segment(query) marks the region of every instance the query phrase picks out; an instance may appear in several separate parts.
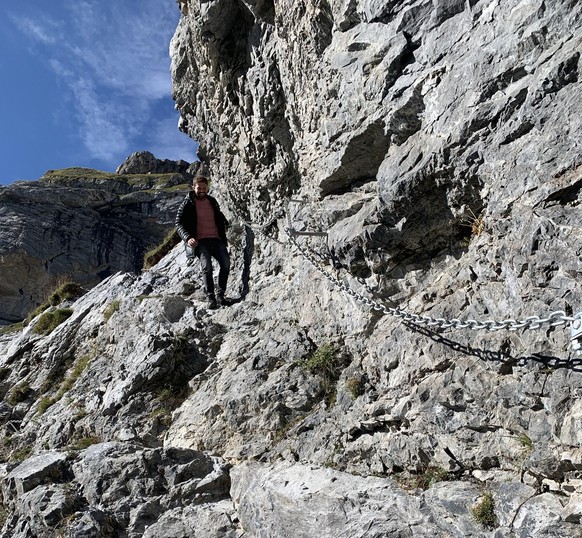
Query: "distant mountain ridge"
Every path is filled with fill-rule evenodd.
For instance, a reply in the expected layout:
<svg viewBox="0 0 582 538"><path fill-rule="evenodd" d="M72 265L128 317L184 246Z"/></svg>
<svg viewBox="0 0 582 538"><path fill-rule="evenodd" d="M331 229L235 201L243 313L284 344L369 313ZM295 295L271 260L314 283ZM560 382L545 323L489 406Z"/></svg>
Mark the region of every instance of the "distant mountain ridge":
<svg viewBox="0 0 582 538"><path fill-rule="evenodd" d="M89 288L117 271L141 271L144 253L161 241L172 226L176 211L184 192L188 190L192 174L189 162L159 161L150 152L138 152L128 158L116 174L83 168L48 170L40 180L31 182L19 182L0 188L0 254L2 261L0 268L0 322L15 322L21 320L36 306L41 303L58 281L67 277Z"/></svg>
<svg viewBox="0 0 582 538"><path fill-rule="evenodd" d="M582 2L573 0L180 0L181 19L171 45L173 90L182 130L200 143L199 157L211 174L213 192L231 223L228 234L232 265L227 294L234 304L215 310L206 309L199 263L187 259L180 244L147 271L113 273L77 299L65 298L23 326L0 330L0 465L2 538L107 536L125 538L464 538L580 538L582 527L582 360L569 341L582 307L582 151ZM145 175L115 187L83 189L83 179L58 179L50 189L27 186L26 197L16 192L19 210L40 222L34 243L75 219L64 202L85 192L87 211L113 232L98 245L120 245L130 252L136 243L135 227L107 219L120 216L171 215L173 186L156 187ZM67 252L79 235L60 233L52 241ZM50 193L57 200L40 212L42 193Z"/></svg>

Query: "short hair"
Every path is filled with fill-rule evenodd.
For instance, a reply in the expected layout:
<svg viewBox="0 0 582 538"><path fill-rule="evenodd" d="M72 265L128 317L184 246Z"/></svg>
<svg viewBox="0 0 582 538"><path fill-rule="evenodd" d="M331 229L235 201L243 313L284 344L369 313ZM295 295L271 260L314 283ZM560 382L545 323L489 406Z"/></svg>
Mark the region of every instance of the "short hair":
<svg viewBox="0 0 582 538"><path fill-rule="evenodd" d="M197 184L198 183L204 183L208 185L209 182L207 177L203 175L198 175L194 177L193 181L193 185Z"/></svg>

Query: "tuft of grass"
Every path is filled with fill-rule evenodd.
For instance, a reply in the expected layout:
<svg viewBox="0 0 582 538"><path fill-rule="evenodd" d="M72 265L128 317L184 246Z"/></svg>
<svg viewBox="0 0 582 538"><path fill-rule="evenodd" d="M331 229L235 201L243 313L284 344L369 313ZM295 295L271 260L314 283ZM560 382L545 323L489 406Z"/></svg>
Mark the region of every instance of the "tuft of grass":
<svg viewBox="0 0 582 538"><path fill-rule="evenodd" d="M54 398L48 397L43 397L40 401L37 407L37 413L40 415L44 414L48 409L58 401L58 399L53 397Z"/></svg>
<svg viewBox="0 0 582 538"><path fill-rule="evenodd" d="M120 306L120 301L118 300L113 300L112 302L108 304L108 305L104 311L103 315L104 319L106 322L110 319L113 314L119 310Z"/></svg>
<svg viewBox="0 0 582 538"><path fill-rule="evenodd" d="M533 450L533 442L529 436L525 433L521 432L518 437L518 441L521 445L525 451L530 452Z"/></svg>
<svg viewBox="0 0 582 538"><path fill-rule="evenodd" d="M400 475L398 481L401 487L406 490L413 490L417 489L426 490L437 483L451 480L452 478L451 474L442 467L435 465L427 465L424 469L417 473L413 474Z"/></svg>
<svg viewBox="0 0 582 538"><path fill-rule="evenodd" d="M335 347L328 343L324 343L323 345L316 349L312 356L300 363L307 371L319 377L321 382L325 401L328 406L335 404L337 382L340 376L344 364Z"/></svg>
<svg viewBox="0 0 582 538"><path fill-rule="evenodd" d="M471 230L471 236L480 236L485 230L485 226L483 217L474 213L470 207L469 209L469 216L461 220L461 225L465 226Z"/></svg>
<svg viewBox="0 0 582 538"><path fill-rule="evenodd" d="M61 384L58 391L54 397L46 397L42 398L37 407L37 412L40 416L49 409L53 405L59 401L74 385L77 380L82 374L90 363L92 356L90 355L82 355L75 363L70 373Z"/></svg>
<svg viewBox="0 0 582 538"><path fill-rule="evenodd" d="M29 457L32 452L32 448L30 446L26 446L13 451L10 455L10 461L15 462L21 462L25 460Z"/></svg>
<svg viewBox="0 0 582 538"><path fill-rule="evenodd" d="M70 280L66 280L54 290L47 300L51 306L57 306L67 300L73 300L82 296L86 291L76 282Z"/></svg>
<svg viewBox="0 0 582 538"><path fill-rule="evenodd" d="M495 503L492 495L490 492L486 492L478 503L473 506L471 510L474 520L483 526L490 529L494 528L498 522L494 511L495 507Z"/></svg>
<svg viewBox="0 0 582 538"><path fill-rule="evenodd" d="M361 396L365 393L365 385L364 381L361 377L357 376L353 376L346 379L346 388L354 400Z"/></svg>
<svg viewBox="0 0 582 538"><path fill-rule="evenodd" d="M61 386L59 393L62 393L61 396L65 393L71 389L77 380L85 370L92 359L91 355L82 355L76 362L69 376L65 380Z"/></svg>
<svg viewBox="0 0 582 538"><path fill-rule="evenodd" d="M21 402L25 401L31 392L30 386L28 382L24 381L15 386L10 392L6 400L9 404L13 406Z"/></svg>
<svg viewBox="0 0 582 538"><path fill-rule="evenodd" d="M100 438L96 436L89 436L78 439L74 443L74 444L69 447L72 450L83 450L93 445L101 442Z"/></svg>
<svg viewBox="0 0 582 538"><path fill-rule="evenodd" d="M73 314L73 310L69 308L58 308L58 309L46 312L41 315L35 325L33 330L36 334L45 335L49 334L59 325L68 319Z"/></svg>
<svg viewBox="0 0 582 538"><path fill-rule="evenodd" d="M6 326L0 327L0 335L7 334L21 330L24 326L24 322L17 322Z"/></svg>
<svg viewBox="0 0 582 538"><path fill-rule="evenodd" d="M155 265L169 252L181 241L181 240L175 228L168 232L163 241L158 245L148 251L144 256L143 270L149 269Z"/></svg>
<svg viewBox="0 0 582 538"><path fill-rule="evenodd" d="M274 432L274 443L277 443L288 437L287 436L289 431L306 419L309 413L302 413L297 416L293 417L288 416L282 418L281 426Z"/></svg>
<svg viewBox="0 0 582 538"><path fill-rule="evenodd" d="M25 324L29 324L32 319L45 311L52 306L58 306L64 301L77 299L83 295L85 291L79 284L74 282L67 278L66 278L56 285L58 286L50 293L45 301L31 312L28 315Z"/></svg>

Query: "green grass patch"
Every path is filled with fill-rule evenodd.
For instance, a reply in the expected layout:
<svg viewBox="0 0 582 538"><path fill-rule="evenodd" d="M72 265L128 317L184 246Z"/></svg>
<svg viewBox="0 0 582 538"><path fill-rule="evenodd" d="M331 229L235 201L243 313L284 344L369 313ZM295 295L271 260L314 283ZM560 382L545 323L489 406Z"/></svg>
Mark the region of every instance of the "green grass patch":
<svg viewBox="0 0 582 538"><path fill-rule="evenodd" d="M88 436L76 440L69 448L72 450L83 450L93 445L101 442L100 438L96 436Z"/></svg>
<svg viewBox="0 0 582 538"><path fill-rule="evenodd" d="M58 309L46 312L41 315L35 325L33 330L36 334L45 335L49 334L59 325L68 319L73 314L73 310L69 308L58 308Z"/></svg>
<svg viewBox="0 0 582 538"><path fill-rule="evenodd" d="M361 377L357 376L353 376L345 380L346 389L350 394L354 400L361 396L365 393L365 385L364 381Z"/></svg>
<svg viewBox="0 0 582 538"><path fill-rule="evenodd" d="M48 409L58 401L58 399L49 397L43 397L40 401L37 407L37 411L39 415L41 415L45 413Z"/></svg>
<svg viewBox="0 0 582 538"><path fill-rule="evenodd" d="M416 474L411 477L411 485L415 488L419 488L423 490L427 490L436 483L451 480L451 475L445 469L439 466L429 465L420 473Z"/></svg>
<svg viewBox="0 0 582 538"><path fill-rule="evenodd" d="M6 400L10 405L14 406L19 403L25 401L31 392L30 386L28 382L24 381L16 385L12 389L8 394Z"/></svg>
<svg viewBox="0 0 582 538"><path fill-rule="evenodd" d="M171 229L167 234L161 243L148 251L144 256L143 270L149 269L155 265L182 240L175 229Z"/></svg>
<svg viewBox="0 0 582 538"><path fill-rule="evenodd" d="M24 325L24 322L17 322L6 326L0 327L0 335L13 333L23 329Z"/></svg>
<svg viewBox="0 0 582 538"><path fill-rule="evenodd" d="M10 454L9 460L13 462L21 462L25 460L29 457L32 452L32 448L28 446L17 449Z"/></svg>
<svg viewBox="0 0 582 538"><path fill-rule="evenodd" d="M79 284L67 279L66 279L57 284L56 288L49 293L47 299L40 305L28 314L25 324L28 324L32 319L45 311L52 306L58 306L63 302L69 300L74 300L82 296L86 292Z"/></svg>
<svg viewBox="0 0 582 538"><path fill-rule="evenodd" d="M103 315L104 319L106 322L110 319L113 314L119 310L120 306L120 301L118 300L113 300L112 302L108 304L108 305L104 311Z"/></svg>
<svg viewBox="0 0 582 538"><path fill-rule="evenodd" d="M60 390L59 388L59 393L62 393L61 396L66 392L70 390L73 386L77 380L86 369L92 359L91 355L84 355L76 361L70 374L65 380L62 384Z"/></svg>
<svg viewBox="0 0 582 538"><path fill-rule="evenodd" d="M494 511L495 507L495 503L492 495L490 492L486 492L482 497L479 502L472 507L471 512L474 520L478 523L487 528L491 529L495 527L497 523L497 519Z"/></svg>
<svg viewBox="0 0 582 538"><path fill-rule="evenodd" d="M157 190L164 189L189 190L189 185L187 179L176 178L180 175L176 173L158 174L117 174L113 172L107 172L89 168L79 167L73 167L55 170L48 170L40 180L49 183L61 183L65 184L80 181L113 181L127 184L133 187L137 187L144 190L153 189ZM182 181L183 188L178 188L175 181Z"/></svg>
<svg viewBox="0 0 582 538"><path fill-rule="evenodd" d="M533 450L533 442L529 436L525 433L520 433L518 437L518 441L525 451L530 452Z"/></svg>
<svg viewBox="0 0 582 538"><path fill-rule="evenodd" d="M79 358L74 364L70 373L61 384L55 396L51 397L47 396L41 399L37 407L37 412L40 416L53 405L59 401L74 385L77 380L87 368L93 356L87 354Z"/></svg>
<svg viewBox="0 0 582 538"><path fill-rule="evenodd" d="M328 406L335 404L337 382L345 365L336 348L328 343L326 343L321 346L307 359L300 362L301 366L311 373L318 376L321 382L325 401Z"/></svg>

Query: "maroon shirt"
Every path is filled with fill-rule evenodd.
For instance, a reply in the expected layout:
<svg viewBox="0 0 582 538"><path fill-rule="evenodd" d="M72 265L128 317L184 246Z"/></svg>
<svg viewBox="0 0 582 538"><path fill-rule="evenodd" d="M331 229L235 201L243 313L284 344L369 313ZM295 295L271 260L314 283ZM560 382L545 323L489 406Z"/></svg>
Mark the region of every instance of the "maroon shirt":
<svg viewBox="0 0 582 538"><path fill-rule="evenodd" d="M214 210L209 200L206 197L202 199L196 199L196 211L197 219L196 238L197 240L209 238L219 238L219 234L217 228L214 214Z"/></svg>

